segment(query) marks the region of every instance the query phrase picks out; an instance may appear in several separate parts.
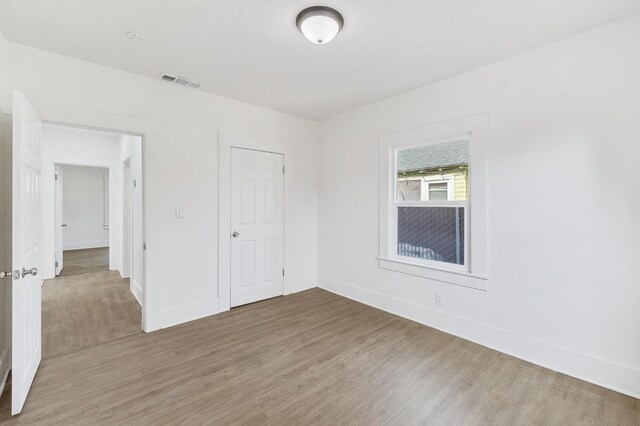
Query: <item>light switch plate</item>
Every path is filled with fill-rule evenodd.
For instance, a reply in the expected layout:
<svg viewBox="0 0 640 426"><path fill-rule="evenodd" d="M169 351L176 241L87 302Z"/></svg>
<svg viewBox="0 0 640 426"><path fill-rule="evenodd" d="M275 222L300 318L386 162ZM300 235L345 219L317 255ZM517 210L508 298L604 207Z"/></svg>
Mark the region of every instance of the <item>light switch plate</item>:
<svg viewBox="0 0 640 426"><path fill-rule="evenodd" d="M175 208L175 217L178 218L184 218L184 207L180 205L176 205Z"/></svg>

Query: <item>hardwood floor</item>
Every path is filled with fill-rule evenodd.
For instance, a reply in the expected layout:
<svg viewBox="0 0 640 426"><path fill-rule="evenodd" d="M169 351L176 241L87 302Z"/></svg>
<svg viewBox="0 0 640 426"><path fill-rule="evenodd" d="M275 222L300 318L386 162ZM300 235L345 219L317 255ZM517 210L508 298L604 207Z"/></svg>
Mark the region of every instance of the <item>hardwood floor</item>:
<svg viewBox="0 0 640 426"><path fill-rule="evenodd" d="M72 250L67 250L63 252L63 267L60 276L68 276L92 272L105 271L109 271L109 251L108 246L104 248L99 248Z"/></svg>
<svg viewBox="0 0 640 426"><path fill-rule="evenodd" d="M129 279L121 279L118 272L106 271L67 276L45 281L42 287L42 357L46 358L74 351L84 347L92 346L141 332L141 308L129 289Z"/></svg>
<svg viewBox="0 0 640 426"><path fill-rule="evenodd" d="M581 424L640 425L640 401L564 375L315 288L305 292L240 307L226 313L149 334L139 334L43 361L21 416L10 419L7 394L0 399L0 420L8 423L65 424L311 424L565 425Z"/></svg>

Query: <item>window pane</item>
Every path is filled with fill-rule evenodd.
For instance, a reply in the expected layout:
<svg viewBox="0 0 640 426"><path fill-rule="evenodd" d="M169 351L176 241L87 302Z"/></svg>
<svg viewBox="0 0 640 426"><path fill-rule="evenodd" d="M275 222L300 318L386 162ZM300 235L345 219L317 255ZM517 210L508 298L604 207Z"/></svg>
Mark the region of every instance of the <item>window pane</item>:
<svg viewBox="0 0 640 426"><path fill-rule="evenodd" d="M396 151L398 189L398 201L405 201L409 200L434 201L430 196L431 189L435 183L430 185L429 190L421 194L412 193L412 197L418 196L422 198L402 198L408 196L400 190L400 184L405 184L402 180L411 179L430 181L447 181L438 185L452 185L451 200L445 187L444 199L442 194L434 194L435 201L463 201L468 199L468 172L469 140L463 139L444 143L427 145Z"/></svg>
<svg viewBox="0 0 640 426"><path fill-rule="evenodd" d="M448 201L448 183L429 183L429 201Z"/></svg>
<svg viewBox="0 0 640 426"><path fill-rule="evenodd" d="M399 200L406 201L419 201L421 197L421 180L410 180L398 181L398 194Z"/></svg>
<svg viewBox="0 0 640 426"><path fill-rule="evenodd" d="M397 254L401 256L438 261L460 265L464 265L464 207L408 207L400 206L398 210L398 241Z"/></svg>
<svg viewBox="0 0 640 426"><path fill-rule="evenodd" d="M448 199L448 192L446 191L429 189L429 201L447 201Z"/></svg>

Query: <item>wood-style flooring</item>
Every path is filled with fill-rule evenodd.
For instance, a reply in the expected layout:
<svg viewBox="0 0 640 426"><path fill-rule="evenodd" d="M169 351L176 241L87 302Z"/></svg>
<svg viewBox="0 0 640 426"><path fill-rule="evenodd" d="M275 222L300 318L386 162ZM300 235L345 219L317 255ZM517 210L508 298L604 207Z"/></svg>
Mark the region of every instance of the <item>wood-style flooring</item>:
<svg viewBox="0 0 640 426"><path fill-rule="evenodd" d="M105 271L58 277L54 279L45 281L42 287L42 357L47 358L74 351L85 347L92 346L141 332L141 308L129 288L129 280L120 278L119 272Z"/></svg>
<svg viewBox="0 0 640 426"><path fill-rule="evenodd" d="M99 248L72 250L67 250L63 252L63 268L59 276L68 276L92 272L105 271L109 270L109 251L108 246L104 248Z"/></svg>
<svg viewBox="0 0 640 426"><path fill-rule="evenodd" d="M10 423L61 424L150 424L251 424L262 425L303 424L341 425L416 424L453 425L640 425L640 401L567 376L318 289L240 307L229 312L149 334L139 334L43 361L21 416L9 418L9 401L6 395L0 400L0 420Z"/></svg>

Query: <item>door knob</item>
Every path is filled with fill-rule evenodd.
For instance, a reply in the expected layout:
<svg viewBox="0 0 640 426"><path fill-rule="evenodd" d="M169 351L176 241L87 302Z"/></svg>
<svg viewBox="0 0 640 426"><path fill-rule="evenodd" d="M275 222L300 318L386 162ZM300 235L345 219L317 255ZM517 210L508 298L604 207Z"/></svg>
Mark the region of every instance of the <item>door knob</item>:
<svg viewBox="0 0 640 426"><path fill-rule="evenodd" d="M236 238L240 236L240 233L238 231L234 231L232 234L233 237Z"/></svg>
<svg viewBox="0 0 640 426"><path fill-rule="evenodd" d="M35 267L28 269L23 267L22 270L22 275L23 279L26 275L29 275L36 276L38 272L38 269Z"/></svg>
<svg viewBox="0 0 640 426"><path fill-rule="evenodd" d="M3 270L1 271L0 272L0 279L11 278L12 276L12 271L7 271Z"/></svg>
<svg viewBox="0 0 640 426"><path fill-rule="evenodd" d="M67 227L67 224L62 224L62 227L65 228Z"/></svg>

